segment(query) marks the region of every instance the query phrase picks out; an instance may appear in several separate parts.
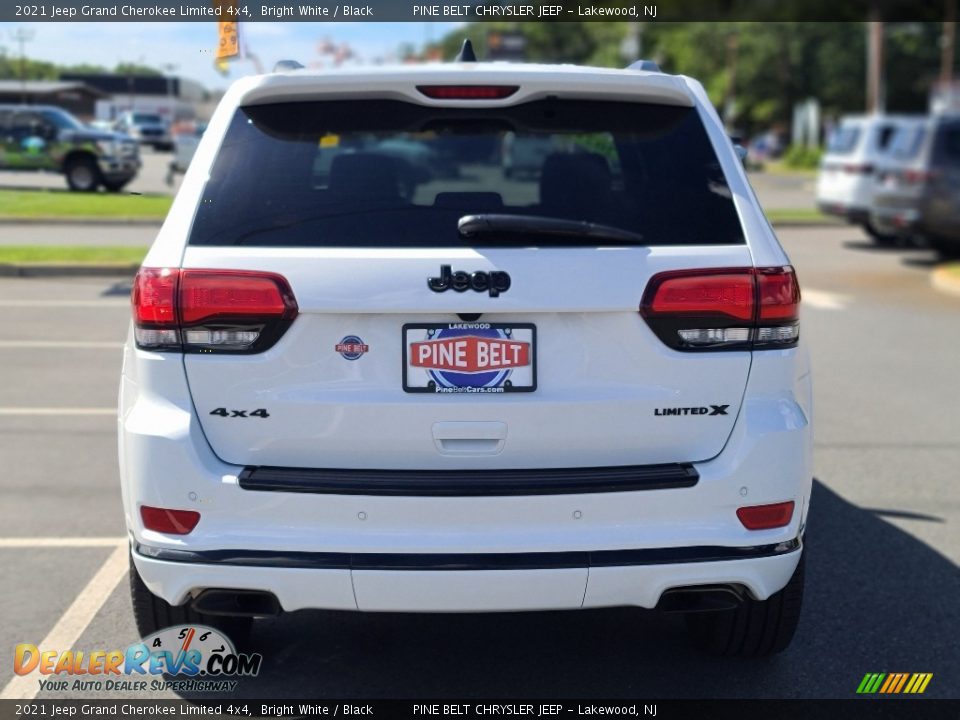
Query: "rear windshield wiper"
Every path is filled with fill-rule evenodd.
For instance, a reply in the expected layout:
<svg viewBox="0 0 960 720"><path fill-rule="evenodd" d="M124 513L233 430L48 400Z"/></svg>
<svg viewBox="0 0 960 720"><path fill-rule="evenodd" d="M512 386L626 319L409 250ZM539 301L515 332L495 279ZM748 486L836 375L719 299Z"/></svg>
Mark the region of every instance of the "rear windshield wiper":
<svg viewBox="0 0 960 720"><path fill-rule="evenodd" d="M511 214L474 214L461 217L458 222L458 232L464 239L484 235L538 235L566 239L573 241L585 238L632 243L642 243L644 238L641 234L608 225L552 217Z"/></svg>

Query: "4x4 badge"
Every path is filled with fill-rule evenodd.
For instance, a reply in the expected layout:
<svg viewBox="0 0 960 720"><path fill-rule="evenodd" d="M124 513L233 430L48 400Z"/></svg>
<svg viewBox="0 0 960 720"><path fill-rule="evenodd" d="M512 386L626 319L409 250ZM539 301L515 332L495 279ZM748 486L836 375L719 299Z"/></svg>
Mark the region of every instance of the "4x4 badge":
<svg viewBox="0 0 960 720"><path fill-rule="evenodd" d="M464 292L470 289L479 292L488 291L490 297L497 297L501 293L507 291L511 285L511 279L508 273L501 271L494 271L490 272L478 271L471 273L461 271L453 272L450 265L441 265L440 277L429 277L427 281L428 286L433 292L441 293L451 289L457 292Z"/></svg>

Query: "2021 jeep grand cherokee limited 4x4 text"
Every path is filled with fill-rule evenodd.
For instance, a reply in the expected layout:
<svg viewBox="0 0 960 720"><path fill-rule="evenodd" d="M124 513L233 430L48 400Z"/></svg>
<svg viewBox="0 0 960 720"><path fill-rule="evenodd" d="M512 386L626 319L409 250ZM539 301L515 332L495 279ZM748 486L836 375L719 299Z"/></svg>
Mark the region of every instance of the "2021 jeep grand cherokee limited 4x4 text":
<svg viewBox="0 0 960 720"><path fill-rule="evenodd" d="M688 612L693 637L712 652L752 655L781 651L795 632L803 587L802 539L811 486L810 373L799 333L799 291L795 274L760 210L729 139L698 82L643 70L465 63L454 65L318 73L300 70L241 80L227 93L205 133L169 215L134 284L132 329L125 351L119 421L123 498L132 547L132 593L141 633L180 620L232 621L231 632L241 633L247 616L307 608L447 612L592 608L625 605ZM550 152L523 174L503 173L504 143L515 137L534 138Z"/></svg>

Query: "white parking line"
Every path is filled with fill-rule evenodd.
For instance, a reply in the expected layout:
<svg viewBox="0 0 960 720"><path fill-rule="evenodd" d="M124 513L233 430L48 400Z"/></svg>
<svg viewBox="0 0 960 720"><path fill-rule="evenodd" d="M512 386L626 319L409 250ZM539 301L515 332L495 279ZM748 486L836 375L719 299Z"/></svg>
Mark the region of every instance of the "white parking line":
<svg viewBox="0 0 960 720"><path fill-rule="evenodd" d="M35 340L6 340L0 342L0 349L115 349L122 348L124 343L115 341L57 341Z"/></svg>
<svg viewBox="0 0 960 720"><path fill-rule="evenodd" d="M0 407L0 416L71 416L116 415L117 411L116 407L22 407Z"/></svg>
<svg viewBox="0 0 960 720"><path fill-rule="evenodd" d="M818 309L833 310L844 310L851 299L850 296L841 294L806 288L802 288L802 303L806 306Z"/></svg>
<svg viewBox="0 0 960 720"><path fill-rule="evenodd" d="M9 537L0 539L0 549L11 548L71 548L94 547L113 547L125 542L125 537Z"/></svg>
<svg viewBox="0 0 960 720"><path fill-rule="evenodd" d="M71 300L26 300L0 299L0 307L29 308L78 308L103 307L130 308L130 299Z"/></svg>
<svg viewBox="0 0 960 720"><path fill-rule="evenodd" d="M53 649L64 651L71 649L124 576L128 567L128 548L125 542L116 548L39 645L41 649ZM13 677L0 693L0 699L32 700L39 690L37 673L27 675L18 675Z"/></svg>

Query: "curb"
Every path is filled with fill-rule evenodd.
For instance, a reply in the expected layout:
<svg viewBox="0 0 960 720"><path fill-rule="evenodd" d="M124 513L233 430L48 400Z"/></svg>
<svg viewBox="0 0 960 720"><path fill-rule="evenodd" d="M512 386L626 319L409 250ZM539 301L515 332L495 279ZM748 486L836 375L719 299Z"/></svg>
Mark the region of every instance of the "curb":
<svg viewBox="0 0 960 720"><path fill-rule="evenodd" d="M163 219L123 218L75 218L55 217L53 218L0 218L0 226L5 225L68 225L121 227L128 226L161 227Z"/></svg>
<svg viewBox="0 0 960 720"><path fill-rule="evenodd" d="M0 277L129 277L133 277L139 268L139 264L122 265L68 264L0 264Z"/></svg>
<svg viewBox="0 0 960 720"><path fill-rule="evenodd" d="M948 271L948 266L941 266L934 269L931 275L931 283L935 289L945 293L960 297L960 275Z"/></svg>

